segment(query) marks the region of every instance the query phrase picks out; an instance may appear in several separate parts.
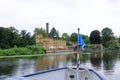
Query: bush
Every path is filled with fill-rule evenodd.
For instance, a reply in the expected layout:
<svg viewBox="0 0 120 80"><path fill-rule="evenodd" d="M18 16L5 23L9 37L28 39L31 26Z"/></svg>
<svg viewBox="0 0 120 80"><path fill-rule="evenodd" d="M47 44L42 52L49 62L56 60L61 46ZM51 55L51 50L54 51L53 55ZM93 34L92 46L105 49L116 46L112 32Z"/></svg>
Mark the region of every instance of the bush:
<svg viewBox="0 0 120 80"><path fill-rule="evenodd" d="M4 56L15 55L29 55L32 54L30 55L35 54L42 54L46 53L46 50L42 48L40 48L36 46L28 46L24 47L18 48L17 47L9 49L0 49L0 56Z"/></svg>
<svg viewBox="0 0 120 80"><path fill-rule="evenodd" d="M42 48L40 48L36 46L26 46L26 48L32 51L32 54L42 54L46 53L46 50Z"/></svg>
<svg viewBox="0 0 120 80"><path fill-rule="evenodd" d="M31 50L30 50L26 48L13 48L15 54L20 55L25 55L32 54Z"/></svg>
<svg viewBox="0 0 120 80"><path fill-rule="evenodd" d="M115 45L113 46L114 45L110 46L106 49L114 50L112 49L120 49L120 46Z"/></svg>

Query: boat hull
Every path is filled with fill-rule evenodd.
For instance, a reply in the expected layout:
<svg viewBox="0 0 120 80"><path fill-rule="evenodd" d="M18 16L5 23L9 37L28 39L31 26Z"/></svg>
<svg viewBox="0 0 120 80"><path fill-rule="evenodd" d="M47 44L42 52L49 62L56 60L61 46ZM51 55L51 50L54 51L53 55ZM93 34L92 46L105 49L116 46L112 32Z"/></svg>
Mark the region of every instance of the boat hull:
<svg viewBox="0 0 120 80"><path fill-rule="evenodd" d="M62 67L64 68L60 68L49 70L44 71L35 73L33 74L26 75L21 77L14 77L6 79L7 80L107 80L95 71L92 69L81 68L77 69L78 68L74 68Z"/></svg>

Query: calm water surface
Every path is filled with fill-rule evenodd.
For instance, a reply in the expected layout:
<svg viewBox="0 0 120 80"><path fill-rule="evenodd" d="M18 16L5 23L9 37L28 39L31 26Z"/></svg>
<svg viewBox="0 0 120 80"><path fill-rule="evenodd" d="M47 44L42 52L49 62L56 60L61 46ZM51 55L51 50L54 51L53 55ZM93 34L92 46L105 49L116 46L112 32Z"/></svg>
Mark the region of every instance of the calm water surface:
<svg viewBox="0 0 120 80"><path fill-rule="evenodd" d="M66 66L75 66L76 64L76 55L74 54L56 54L54 55L45 55L34 57L28 57L6 58L0 58L0 80L4 80L6 78L14 76L21 76L32 73L40 71L47 70L51 69L58 68ZM81 58L81 64L87 67L88 67L92 68L96 70L106 77L109 80L120 80L119 75L120 77L120 52L110 52L106 53L102 53L104 54L98 53L84 54L80 56Z"/></svg>

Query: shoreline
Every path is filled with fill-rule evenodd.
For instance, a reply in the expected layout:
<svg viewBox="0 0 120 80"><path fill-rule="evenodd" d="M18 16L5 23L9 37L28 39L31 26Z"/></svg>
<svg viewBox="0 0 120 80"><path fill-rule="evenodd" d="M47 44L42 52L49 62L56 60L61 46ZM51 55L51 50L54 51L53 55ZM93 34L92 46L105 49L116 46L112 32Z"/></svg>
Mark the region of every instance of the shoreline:
<svg viewBox="0 0 120 80"><path fill-rule="evenodd" d="M76 51L70 50L54 50L52 51L47 51L47 53L43 54L35 54L31 55L33 54L25 55L16 55L4 56L0 56L0 58L14 58L17 57L15 58L20 57L33 57L38 56L51 55L55 55L68 54L72 54L76 53ZM102 50L98 51L94 50L92 51L88 51L84 53L90 52L89 53L99 52L103 52L104 53L105 52L109 52L113 51L117 52L115 51L120 52L120 50ZM82 51L81 53L83 53Z"/></svg>
<svg viewBox="0 0 120 80"><path fill-rule="evenodd" d="M38 56L51 55L55 55L68 54L73 54L75 52L73 51L71 52L54 52L43 54L39 54L27 55L18 55L6 56L0 56L0 58L8 58L21 57L33 57Z"/></svg>

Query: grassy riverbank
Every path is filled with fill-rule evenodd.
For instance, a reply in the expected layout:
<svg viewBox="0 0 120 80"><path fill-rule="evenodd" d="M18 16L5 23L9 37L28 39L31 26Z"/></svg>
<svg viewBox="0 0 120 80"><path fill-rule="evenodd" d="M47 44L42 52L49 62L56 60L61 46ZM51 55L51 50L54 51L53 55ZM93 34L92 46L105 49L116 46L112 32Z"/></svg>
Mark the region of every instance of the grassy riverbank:
<svg viewBox="0 0 120 80"><path fill-rule="evenodd" d="M27 55L40 54L45 54L47 52L42 48L40 48L36 46L25 46L27 47L23 47L17 48L17 47L9 49L0 49L0 56L6 56L19 55Z"/></svg>

